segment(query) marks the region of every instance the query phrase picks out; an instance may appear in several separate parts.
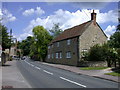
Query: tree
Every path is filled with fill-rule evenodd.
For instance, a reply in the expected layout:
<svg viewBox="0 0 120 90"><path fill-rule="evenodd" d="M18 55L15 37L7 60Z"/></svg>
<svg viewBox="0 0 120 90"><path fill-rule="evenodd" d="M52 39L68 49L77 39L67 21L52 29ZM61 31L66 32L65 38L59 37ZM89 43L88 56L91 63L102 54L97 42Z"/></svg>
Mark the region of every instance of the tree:
<svg viewBox="0 0 120 90"><path fill-rule="evenodd" d="M10 48L11 44L11 41L9 37L11 36L8 35L7 28L8 27L3 26L5 25L0 24L0 30L1 28L0 33L0 41L1 39L0 44L2 44L2 46L3 50L8 49L6 48Z"/></svg>
<svg viewBox="0 0 120 90"><path fill-rule="evenodd" d="M46 29L45 30L43 26L37 26L33 28L33 32L34 38L35 42L34 40L34 45L30 46L33 47L34 47L35 44L36 48L36 51L38 52L35 52L37 56L37 59L40 59L42 62L45 58L47 53L47 47L49 43L52 39L52 37L48 32ZM32 52L34 52L33 50Z"/></svg>
<svg viewBox="0 0 120 90"><path fill-rule="evenodd" d="M49 30L52 34L53 38L57 37L59 35L63 32L61 28L60 30L59 23L56 24L55 23L51 30Z"/></svg>
<svg viewBox="0 0 120 90"><path fill-rule="evenodd" d="M30 54L30 46L32 45L33 41L33 37L29 36L24 40L21 41L23 42L18 42L18 48L21 49L22 49L24 57L25 56L26 56Z"/></svg>

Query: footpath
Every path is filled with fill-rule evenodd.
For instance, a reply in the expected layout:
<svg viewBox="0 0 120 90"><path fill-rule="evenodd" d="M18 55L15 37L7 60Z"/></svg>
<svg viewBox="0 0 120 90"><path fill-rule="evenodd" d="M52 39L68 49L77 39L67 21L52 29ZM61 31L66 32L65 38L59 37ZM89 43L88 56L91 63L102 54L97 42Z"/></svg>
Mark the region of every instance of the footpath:
<svg viewBox="0 0 120 90"><path fill-rule="evenodd" d="M24 78L17 67L16 62L18 61L14 60L12 61L7 61L5 66L0 66L0 70L2 67L2 72L1 70L2 74L2 80L1 79L0 77L0 81L2 81L2 85L1 87L4 88L31 88L31 87L28 83Z"/></svg>
<svg viewBox="0 0 120 90"><path fill-rule="evenodd" d="M108 80L118 82L120 82L120 77L108 75L105 75L105 73L109 73L112 72L111 68L106 69L102 70L80 70L80 67L71 66L56 64L52 64L43 62L39 62L43 64L44 64L55 67L57 68L66 70L77 73L78 74L82 74L91 76L99 78Z"/></svg>

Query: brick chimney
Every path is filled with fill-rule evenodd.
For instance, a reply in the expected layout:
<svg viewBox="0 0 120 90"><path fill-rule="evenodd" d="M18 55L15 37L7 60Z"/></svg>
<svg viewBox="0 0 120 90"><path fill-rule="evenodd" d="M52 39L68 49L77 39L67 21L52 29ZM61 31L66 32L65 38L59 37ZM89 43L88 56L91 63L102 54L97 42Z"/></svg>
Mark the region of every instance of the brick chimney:
<svg viewBox="0 0 120 90"><path fill-rule="evenodd" d="M92 14L91 12L91 20L92 20L94 25L96 25L96 12L95 14L94 9Z"/></svg>

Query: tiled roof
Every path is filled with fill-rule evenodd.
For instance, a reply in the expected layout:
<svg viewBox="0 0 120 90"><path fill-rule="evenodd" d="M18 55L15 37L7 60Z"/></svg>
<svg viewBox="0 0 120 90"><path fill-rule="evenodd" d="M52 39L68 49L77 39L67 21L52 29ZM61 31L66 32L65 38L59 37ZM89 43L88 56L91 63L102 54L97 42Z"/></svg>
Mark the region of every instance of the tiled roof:
<svg viewBox="0 0 120 90"><path fill-rule="evenodd" d="M53 44L51 43L55 42L66 39L78 36L82 35L82 34L90 24L91 22L92 21L87 21L89 22L86 22L82 24L75 26L71 28L67 29L58 36L53 40L52 40L50 44Z"/></svg>

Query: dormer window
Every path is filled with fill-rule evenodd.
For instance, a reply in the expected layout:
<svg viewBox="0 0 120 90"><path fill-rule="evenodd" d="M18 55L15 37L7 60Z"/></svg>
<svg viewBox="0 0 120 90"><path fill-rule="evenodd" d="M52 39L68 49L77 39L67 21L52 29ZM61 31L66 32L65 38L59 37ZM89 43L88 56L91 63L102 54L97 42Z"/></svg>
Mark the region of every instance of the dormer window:
<svg viewBox="0 0 120 90"><path fill-rule="evenodd" d="M71 40L69 38L67 41L67 45L70 45Z"/></svg>
<svg viewBox="0 0 120 90"><path fill-rule="evenodd" d="M59 42L57 42L57 47L59 47Z"/></svg>

